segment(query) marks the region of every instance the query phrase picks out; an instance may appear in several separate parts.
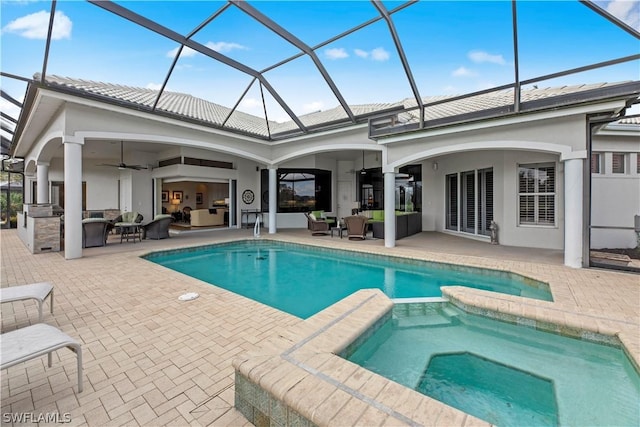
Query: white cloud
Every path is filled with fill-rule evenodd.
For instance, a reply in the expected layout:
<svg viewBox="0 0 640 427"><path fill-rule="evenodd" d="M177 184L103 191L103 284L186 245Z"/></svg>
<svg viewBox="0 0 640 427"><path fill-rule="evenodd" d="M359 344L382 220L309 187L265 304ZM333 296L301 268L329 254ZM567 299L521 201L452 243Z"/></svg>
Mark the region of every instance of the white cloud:
<svg viewBox="0 0 640 427"><path fill-rule="evenodd" d="M373 60L378 61L385 61L389 60L390 56L390 55L384 48L380 47L376 48L371 51L371 56Z"/></svg>
<svg viewBox="0 0 640 427"><path fill-rule="evenodd" d="M477 73L463 66L462 66L452 72L452 75L458 77L472 77L477 75Z"/></svg>
<svg viewBox="0 0 640 427"><path fill-rule="evenodd" d="M366 58L369 56L369 52L359 49L355 49L354 52L356 55L357 56L362 58Z"/></svg>
<svg viewBox="0 0 640 427"><path fill-rule="evenodd" d="M260 100L253 98L245 98L241 101L240 105L241 107L252 110L262 106L262 102Z"/></svg>
<svg viewBox="0 0 640 427"><path fill-rule="evenodd" d="M640 2L629 0L616 0L608 3L606 7L607 11L633 28L640 31Z"/></svg>
<svg viewBox="0 0 640 427"><path fill-rule="evenodd" d="M498 54L497 55L493 55L483 51L472 51L468 53L469 59L476 63L486 63L484 62L492 63L500 65L506 65L506 62L502 55Z"/></svg>
<svg viewBox="0 0 640 427"><path fill-rule="evenodd" d="M314 101L303 105L303 110L305 113L309 113L321 110L324 106L323 102L319 101Z"/></svg>
<svg viewBox="0 0 640 427"><path fill-rule="evenodd" d="M30 39L46 39L48 31L50 13L45 11L41 11L18 18L12 21L3 28L3 32L15 33L23 37ZM72 21L61 11L57 11L54 16L54 21L52 31L52 40L71 39Z"/></svg>
<svg viewBox="0 0 640 427"><path fill-rule="evenodd" d="M349 57L348 53L342 48L331 48L325 50L325 54L327 58L332 60L343 59Z"/></svg>
<svg viewBox="0 0 640 427"><path fill-rule="evenodd" d="M185 46L182 50L181 54L180 55L181 58L192 57L197 56L198 52L190 48ZM166 56L170 58L174 58L177 53L179 49L179 47L177 47L167 52Z"/></svg>
<svg viewBox="0 0 640 427"><path fill-rule="evenodd" d="M206 46L215 51L220 53L224 53L229 52L233 50L247 50L248 48L240 44L231 42L232 43L226 42L206 42Z"/></svg>
<svg viewBox="0 0 640 427"><path fill-rule="evenodd" d="M207 42L205 46L217 52L224 53L229 52L236 49L248 49L244 46L236 43L220 42L213 42L209 41L211 42ZM189 47L185 46L182 51L179 57L184 58L194 57L199 54L199 52ZM170 58L174 58L178 51L180 47L177 47L167 52L166 56Z"/></svg>
<svg viewBox="0 0 640 427"><path fill-rule="evenodd" d="M361 58L366 59L370 59L374 61L379 61L381 62L389 60L390 56L389 52L387 52L383 47L379 47L369 51L361 49L354 49L355 55Z"/></svg>

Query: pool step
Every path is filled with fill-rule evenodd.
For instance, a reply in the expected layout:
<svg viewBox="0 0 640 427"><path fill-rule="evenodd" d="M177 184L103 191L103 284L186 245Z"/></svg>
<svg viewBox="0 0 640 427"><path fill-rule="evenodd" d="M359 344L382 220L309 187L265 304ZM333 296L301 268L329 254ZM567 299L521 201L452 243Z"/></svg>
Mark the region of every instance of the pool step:
<svg viewBox="0 0 640 427"><path fill-rule="evenodd" d="M452 320L446 317L441 315L434 314L432 315L415 316L407 317L396 317L397 327L400 328L431 327L438 326L444 326L451 325Z"/></svg>
<svg viewBox="0 0 640 427"><path fill-rule="evenodd" d="M400 303L394 305L393 313L398 326L402 328L428 327L450 325L458 317L459 313L456 309L447 304L445 300L440 299L439 301Z"/></svg>

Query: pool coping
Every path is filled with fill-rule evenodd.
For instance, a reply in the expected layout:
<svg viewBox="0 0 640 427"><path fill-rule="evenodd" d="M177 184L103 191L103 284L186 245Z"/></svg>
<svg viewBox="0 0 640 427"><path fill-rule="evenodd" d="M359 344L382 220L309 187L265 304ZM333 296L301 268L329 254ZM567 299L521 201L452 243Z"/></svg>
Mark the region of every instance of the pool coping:
<svg viewBox="0 0 640 427"><path fill-rule="evenodd" d="M367 370L339 356L346 349L365 333L370 334L391 315L394 303L379 290L369 289L356 292L291 329L282 332L268 341L261 351L248 353L235 358L232 362L235 372L235 407L254 425L383 425L388 424L417 425L491 425L483 421Z"/></svg>
<svg viewBox="0 0 640 427"><path fill-rule="evenodd" d="M254 425L367 425L371 423L378 425L398 424L415 425L491 425L481 420L363 368L342 357L377 330L392 314L394 302L378 289L367 289L358 291L290 329L282 331L267 341L262 349L236 357L232 362L235 372L235 407ZM635 340L628 340L630 332L614 322L577 314L567 317L565 312L552 306L540 308L529 303L526 298L455 286L442 288L444 298L417 299L409 304L421 304L438 301L450 303L467 312L579 339L622 348L638 372L638 359L625 347Z"/></svg>
<svg viewBox="0 0 640 427"><path fill-rule="evenodd" d="M382 298L391 308L393 303L381 291L361 290L308 319L292 330L281 331L261 349L235 358L232 363L235 371L235 407L252 423L258 425L331 425L360 424L389 424L429 425L438 424L465 425L489 425L480 420L353 364L338 356L356 337L368 330L392 308L384 309L376 315L366 314L367 322L362 319L362 307L344 318L344 314L360 302L362 293L379 291L380 295L366 306ZM557 278L548 277L543 267L534 272L514 266L488 266L467 256L458 263L434 259L428 253L415 256L396 253L393 257L510 273L548 284L554 301L543 301L459 286L441 287L443 295L455 305L469 312L577 338L622 347L636 371L640 371L640 338L637 333L637 322L614 315L609 317L575 311L576 301L571 288ZM388 256L383 249L367 247L348 249L329 245L328 250L335 249L365 254ZM260 240L328 248L320 243L291 241L265 237ZM191 250L195 247L212 246L206 244L174 249ZM233 239L217 243L236 243L244 239Z"/></svg>

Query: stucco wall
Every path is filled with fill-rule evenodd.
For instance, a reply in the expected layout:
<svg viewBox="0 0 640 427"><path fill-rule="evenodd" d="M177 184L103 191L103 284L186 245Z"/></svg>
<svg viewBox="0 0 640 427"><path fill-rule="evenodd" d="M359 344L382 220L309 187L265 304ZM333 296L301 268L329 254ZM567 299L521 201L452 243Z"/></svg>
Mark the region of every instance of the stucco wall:
<svg viewBox="0 0 640 427"><path fill-rule="evenodd" d="M606 133L593 138L593 153L600 153L603 157L601 172L592 174L591 237L591 245L592 249L611 248L633 248L637 246L637 235L634 229L634 215L640 215L640 175L637 169L638 156L640 156L640 138L637 132L627 135L623 133ZM612 174L612 152L625 154L626 165L624 174Z"/></svg>
<svg viewBox="0 0 640 427"><path fill-rule="evenodd" d="M562 249L564 240L563 211L563 168L556 155L518 151L481 151L479 152L454 154L432 158L423 162L423 230L449 232L446 228L446 211L445 176L448 174L492 167L494 175L494 221L498 224L500 245L518 246L557 249ZM556 225L548 227L518 225L518 164L541 163L556 162ZM438 164L437 171L433 168L434 162ZM470 236L461 232L460 235Z"/></svg>

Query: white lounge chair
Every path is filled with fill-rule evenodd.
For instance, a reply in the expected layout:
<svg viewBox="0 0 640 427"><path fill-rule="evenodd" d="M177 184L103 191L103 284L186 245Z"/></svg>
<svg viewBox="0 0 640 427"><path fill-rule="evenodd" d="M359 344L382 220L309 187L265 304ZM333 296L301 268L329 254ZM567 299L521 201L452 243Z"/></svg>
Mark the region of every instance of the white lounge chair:
<svg viewBox="0 0 640 427"><path fill-rule="evenodd" d="M20 300L33 299L37 300L39 307L39 322L42 322L43 318L43 304L45 299L50 295L50 310L53 315L53 285L48 282L41 282L37 283L0 288L0 303L19 301Z"/></svg>
<svg viewBox="0 0 640 427"><path fill-rule="evenodd" d="M6 369L19 363L27 361L46 354L48 355L48 366L52 367L52 352L66 346L76 353L77 359L78 387L78 392L82 392L83 388L82 375L82 353L81 344L55 327L42 323L38 324L15 330L0 335L0 369Z"/></svg>

